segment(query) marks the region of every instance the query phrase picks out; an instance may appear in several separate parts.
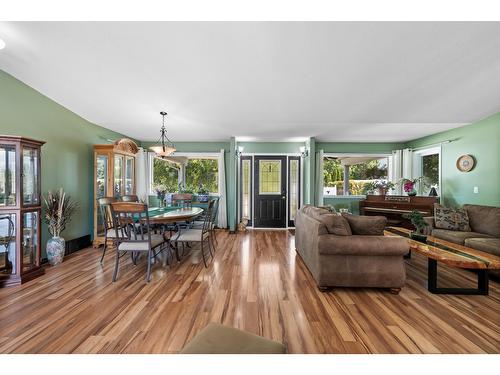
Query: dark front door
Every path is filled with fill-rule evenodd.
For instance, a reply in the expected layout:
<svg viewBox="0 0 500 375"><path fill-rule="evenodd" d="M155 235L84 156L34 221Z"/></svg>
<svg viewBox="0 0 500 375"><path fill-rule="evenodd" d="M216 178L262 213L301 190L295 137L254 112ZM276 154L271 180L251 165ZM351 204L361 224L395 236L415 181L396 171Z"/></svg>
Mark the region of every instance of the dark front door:
<svg viewBox="0 0 500 375"><path fill-rule="evenodd" d="M286 205L287 201L286 192L287 160L285 156L255 156L254 161L254 227L285 228L287 219L286 214Z"/></svg>

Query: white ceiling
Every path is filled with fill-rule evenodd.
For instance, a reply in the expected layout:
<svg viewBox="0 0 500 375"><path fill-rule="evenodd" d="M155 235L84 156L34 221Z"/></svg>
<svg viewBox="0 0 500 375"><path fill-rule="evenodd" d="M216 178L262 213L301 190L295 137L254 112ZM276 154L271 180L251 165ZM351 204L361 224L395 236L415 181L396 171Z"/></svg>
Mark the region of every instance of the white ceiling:
<svg viewBox="0 0 500 375"><path fill-rule="evenodd" d="M0 22L0 37L8 44L0 53L0 68L90 121L141 140L158 139L162 110L169 112L167 123L168 135L175 141L207 141L226 140L231 136L249 140L296 140L315 135L320 141L357 142L404 141L466 124L500 111L500 23L446 22L395 23L372 22L110 22Z"/></svg>

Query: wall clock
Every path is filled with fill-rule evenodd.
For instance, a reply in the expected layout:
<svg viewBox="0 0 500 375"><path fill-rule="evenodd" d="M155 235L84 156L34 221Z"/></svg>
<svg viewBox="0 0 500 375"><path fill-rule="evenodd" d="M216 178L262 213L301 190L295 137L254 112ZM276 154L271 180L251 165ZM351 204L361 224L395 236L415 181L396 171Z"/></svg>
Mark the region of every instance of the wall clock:
<svg viewBox="0 0 500 375"><path fill-rule="evenodd" d="M472 170L474 168L475 164L475 160L473 156L471 155L463 155L458 158L456 163L457 169L461 171L462 172L468 172Z"/></svg>

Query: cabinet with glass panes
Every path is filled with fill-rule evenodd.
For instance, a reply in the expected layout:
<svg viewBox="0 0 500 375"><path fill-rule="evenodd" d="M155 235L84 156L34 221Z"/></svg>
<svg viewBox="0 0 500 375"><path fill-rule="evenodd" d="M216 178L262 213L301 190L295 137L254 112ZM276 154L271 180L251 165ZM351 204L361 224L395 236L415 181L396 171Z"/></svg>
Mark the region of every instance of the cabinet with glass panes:
<svg viewBox="0 0 500 375"><path fill-rule="evenodd" d="M0 135L0 286L24 283L44 273L40 263L41 253L41 154L41 148L44 142L18 136L8 136Z"/></svg>
<svg viewBox="0 0 500 375"><path fill-rule="evenodd" d="M122 196L136 194L136 186L135 182L136 170L136 153L128 147L122 147L121 144L110 144L108 145L94 145L94 239L93 243L94 247L98 247L104 243L104 219L102 215L102 211L99 207L98 202L98 198L109 197L113 197L119 200ZM130 142L126 143L130 146Z"/></svg>

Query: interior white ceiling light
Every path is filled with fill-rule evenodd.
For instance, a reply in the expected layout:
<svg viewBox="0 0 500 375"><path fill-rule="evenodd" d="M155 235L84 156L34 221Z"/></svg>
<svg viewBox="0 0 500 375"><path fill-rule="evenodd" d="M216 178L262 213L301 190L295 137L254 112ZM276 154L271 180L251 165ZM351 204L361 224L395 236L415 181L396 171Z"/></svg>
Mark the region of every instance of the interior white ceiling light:
<svg viewBox="0 0 500 375"><path fill-rule="evenodd" d="M162 126L160 132L161 132L161 136L157 143L157 145L149 147L152 151L156 153L157 157L164 158L174 153L176 149L174 145L166 135L165 120L166 112L163 111L159 113L162 115Z"/></svg>
<svg viewBox="0 0 500 375"><path fill-rule="evenodd" d="M6 44L5 41L0 38L0 50L5 48Z"/></svg>

